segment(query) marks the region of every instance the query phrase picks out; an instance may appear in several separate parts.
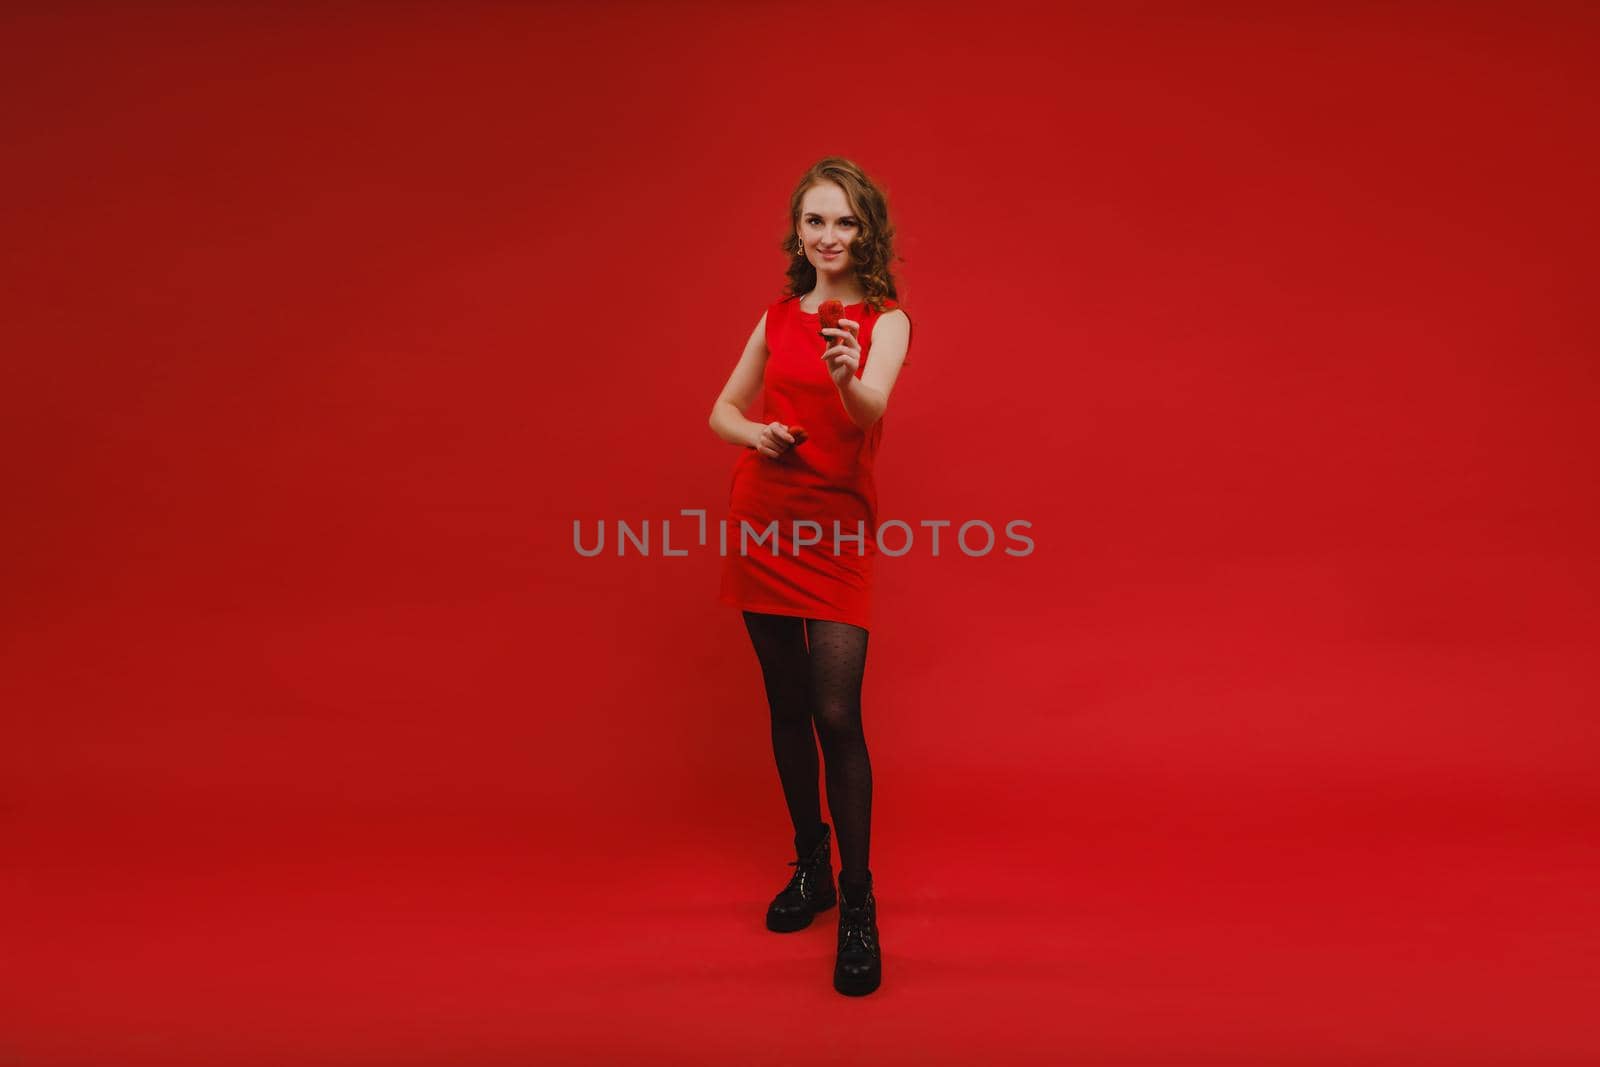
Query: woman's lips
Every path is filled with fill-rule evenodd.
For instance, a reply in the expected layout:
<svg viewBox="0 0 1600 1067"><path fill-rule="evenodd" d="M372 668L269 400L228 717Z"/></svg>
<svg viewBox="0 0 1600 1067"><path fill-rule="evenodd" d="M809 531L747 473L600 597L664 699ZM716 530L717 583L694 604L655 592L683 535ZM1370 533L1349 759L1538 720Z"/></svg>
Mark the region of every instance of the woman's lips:
<svg viewBox="0 0 1600 1067"><path fill-rule="evenodd" d="M822 257L827 259L836 258L841 252L821 252Z"/></svg>

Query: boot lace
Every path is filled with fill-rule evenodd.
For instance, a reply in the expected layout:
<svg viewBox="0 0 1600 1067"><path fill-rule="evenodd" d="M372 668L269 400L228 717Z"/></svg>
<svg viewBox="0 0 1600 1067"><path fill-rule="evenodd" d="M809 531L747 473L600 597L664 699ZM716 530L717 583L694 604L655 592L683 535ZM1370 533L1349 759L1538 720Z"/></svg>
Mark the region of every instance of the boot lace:
<svg viewBox="0 0 1600 1067"><path fill-rule="evenodd" d="M807 891L806 878L808 871L809 860L798 860L788 861L788 865L796 867L785 888L784 892L795 892L805 895Z"/></svg>
<svg viewBox="0 0 1600 1067"><path fill-rule="evenodd" d="M817 885L815 881L808 881L808 877L812 872L812 867L820 868L824 852L825 839L816 846L808 857L787 861L787 865L796 867L783 892L797 892L808 898L815 893Z"/></svg>
<svg viewBox="0 0 1600 1067"><path fill-rule="evenodd" d="M869 910L864 904L858 907L841 905L838 950L842 954L854 951L869 955L875 954L875 944Z"/></svg>
<svg viewBox="0 0 1600 1067"><path fill-rule="evenodd" d="M796 867L783 892L795 892L808 899L815 895L822 879L821 868L821 853L819 848L810 857L788 861L787 865Z"/></svg>

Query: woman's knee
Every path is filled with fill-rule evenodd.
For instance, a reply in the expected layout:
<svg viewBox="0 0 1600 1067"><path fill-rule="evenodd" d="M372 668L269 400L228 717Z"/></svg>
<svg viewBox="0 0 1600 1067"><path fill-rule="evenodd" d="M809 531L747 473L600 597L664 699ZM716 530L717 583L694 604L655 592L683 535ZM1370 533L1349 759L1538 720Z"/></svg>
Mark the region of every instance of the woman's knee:
<svg viewBox="0 0 1600 1067"><path fill-rule="evenodd" d="M861 733L861 713L859 701L835 698L822 697L812 699L811 712L820 733L826 733L831 736L846 737Z"/></svg>

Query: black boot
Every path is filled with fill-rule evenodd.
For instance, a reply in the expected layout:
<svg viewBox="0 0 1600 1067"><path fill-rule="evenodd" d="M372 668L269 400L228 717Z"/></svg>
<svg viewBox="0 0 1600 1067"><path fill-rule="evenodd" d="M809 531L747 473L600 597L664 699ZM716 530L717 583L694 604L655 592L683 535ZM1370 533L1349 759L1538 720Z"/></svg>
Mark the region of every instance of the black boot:
<svg viewBox="0 0 1600 1067"><path fill-rule="evenodd" d="M866 889L859 903L853 905L851 897L841 895L834 986L837 991L849 995L865 995L878 988L881 981L881 958L876 917L876 905L870 870L867 874Z"/></svg>
<svg viewBox="0 0 1600 1067"><path fill-rule="evenodd" d="M809 853L800 854L797 842L797 859L788 863L796 868L785 888L772 900L767 912L766 925L771 931L790 932L802 929L810 924L815 913L832 907L837 901L831 860L830 827L823 822L821 836Z"/></svg>

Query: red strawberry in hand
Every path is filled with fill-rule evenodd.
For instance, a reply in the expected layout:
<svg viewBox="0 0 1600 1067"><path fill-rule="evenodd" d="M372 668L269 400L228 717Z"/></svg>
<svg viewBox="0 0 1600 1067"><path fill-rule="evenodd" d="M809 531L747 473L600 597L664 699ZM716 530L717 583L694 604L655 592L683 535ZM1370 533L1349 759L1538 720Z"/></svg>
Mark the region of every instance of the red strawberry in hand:
<svg viewBox="0 0 1600 1067"><path fill-rule="evenodd" d="M832 328L839 328L839 321L843 315L844 306L839 300L825 300L819 307L818 311L821 327L825 329ZM840 338L824 335L830 348L840 342Z"/></svg>
<svg viewBox="0 0 1600 1067"><path fill-rule="evenodd" d="M795 447L805 442L808 438L807 432L802 426L795 424L787 427L791 437L793 438L793 445L790 447ZM746 448L750 450L755 450L755 445L750 445Z"/></svg>

